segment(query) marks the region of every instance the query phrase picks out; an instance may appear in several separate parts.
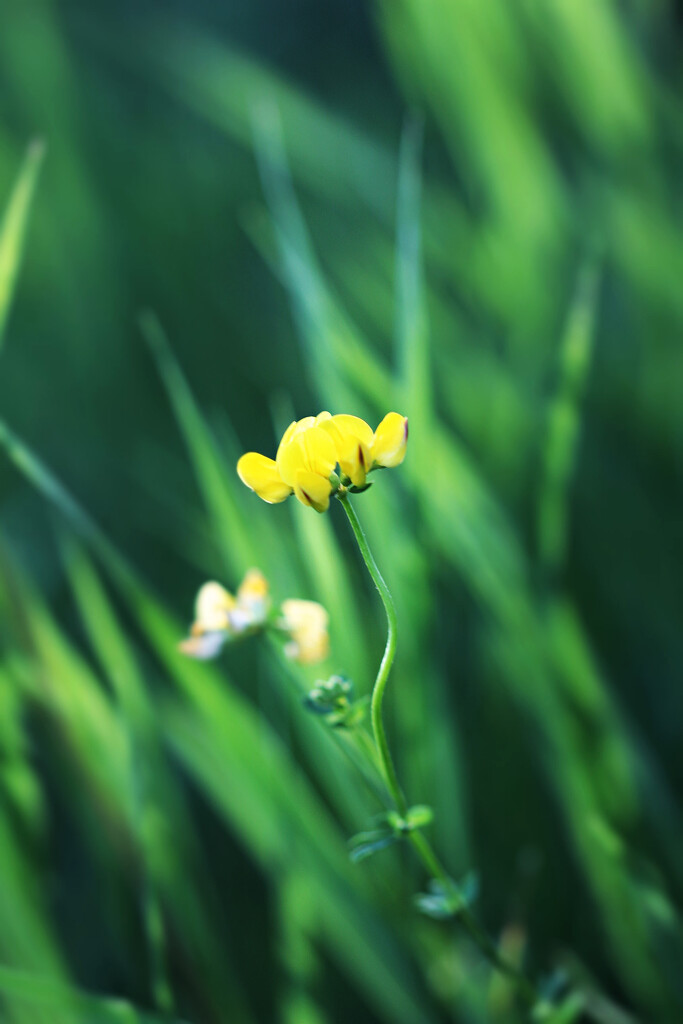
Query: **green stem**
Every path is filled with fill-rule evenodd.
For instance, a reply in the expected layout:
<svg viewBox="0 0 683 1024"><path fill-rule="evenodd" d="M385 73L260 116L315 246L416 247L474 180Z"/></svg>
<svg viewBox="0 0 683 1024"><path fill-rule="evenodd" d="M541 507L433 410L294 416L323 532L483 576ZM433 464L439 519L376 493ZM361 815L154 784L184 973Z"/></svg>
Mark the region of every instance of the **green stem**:
<svg viewBox="0 0 683 1024"><path fill-rule="evenodd" d="M388 744L382 716L382 701L396 651L397 617L392 597L375 561L360 523L346 493L341 491L337 496L343 507L353 530L361 553L382 600L386 612L388 631L385 649L372 692L371 703L371 720L381 774L401 816L405 817L408 806L398 780ZM493 941L463 902L458 889L442 865L427 838L418 830L412 830L408 835L408 839L427 870L457 902L458 919L473 941L493 967L514 980L522 997L530 1006L535 1003L537 996L534 986L522 971L504 959Z"/></svg>
<svg viewBox="0 0 683 1024"><path fill-rule="evenodd" d="M375 799L381 804L386 805L387 797L380 772L376 748L368 732L360 727L349 729L332 730L339 745L357 768Z"/></svg>
<svg viewBox="0 0 683 1024"><path fill-rule="evenodd" d="M385 689L396 651L397 624L396 611L389 589L381 574L370 549L364 532L355 512L345 492L337 495L352 526L360 551L381 598L386 612L388 631L385 649L374 685L371 698L371 722L380 762L381 773L399 812L403 817L407 811L407 803L400 787L391 755L382 717L382 705Z"/></svg>
<svg viewBox="0 0 683 1024"><path fill-rule="evenodd" d="M463 901L459 891L440 862L430 843L419 830L414 830L409 833L408 837L426 869L457 902L457 918L482 953L495 968L515 981L522 996L529 1005L534 1005L537 995L533 985L522 971L502 957L497 946L479 923L469 908Z"/></svg>

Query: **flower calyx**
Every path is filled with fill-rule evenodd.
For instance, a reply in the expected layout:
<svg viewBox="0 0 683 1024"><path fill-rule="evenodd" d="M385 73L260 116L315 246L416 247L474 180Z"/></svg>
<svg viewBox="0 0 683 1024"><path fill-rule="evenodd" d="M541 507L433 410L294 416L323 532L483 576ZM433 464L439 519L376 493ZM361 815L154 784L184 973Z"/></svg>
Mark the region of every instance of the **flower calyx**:
<svg viewBox="0 0 683 1024"><path fill-rule="evenodd" d="M353 682L342 675L333 675L326 680L318 680L306 696L303 702L306 709L315 714L324 716L328 724L336 728L353 728L361 724L366 714L370 697L365 696L357 700L353 700Z"/></svg>

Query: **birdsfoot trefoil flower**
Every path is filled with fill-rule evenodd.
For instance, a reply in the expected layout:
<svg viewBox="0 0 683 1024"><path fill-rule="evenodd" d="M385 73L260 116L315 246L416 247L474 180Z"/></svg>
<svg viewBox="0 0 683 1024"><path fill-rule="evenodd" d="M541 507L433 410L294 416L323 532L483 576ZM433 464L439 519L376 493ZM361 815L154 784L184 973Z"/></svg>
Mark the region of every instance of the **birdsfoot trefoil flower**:
<svg viewBox="0 0 683 1024"><path fill-rule="evenodd" d="M265 625L270 607L268 582L259 569L249 569L234 596L220 584L214 581L207 582L199 590L195 604L195 620L191 628L189 637L180 643L179 648L183 653L198 659L205 660L216 656L226 641L248 632L255 632Z"/></svg>
<svg viewBox="0 0 683 1024"><path fill-rule="evenodd" d="M300 502L320 512L327 511L331 496L350 486L356 490L366 488L366 475L378 468L390 468L399 465L405 457L408 437L408 420L396 412L388 413L375 431L361 418L347 414L331 415L328 411L293 422L284 433L274 460L255 452L245 453L238 462L237 471L242 481L268 503L282 502L293 493Z"/></svg>

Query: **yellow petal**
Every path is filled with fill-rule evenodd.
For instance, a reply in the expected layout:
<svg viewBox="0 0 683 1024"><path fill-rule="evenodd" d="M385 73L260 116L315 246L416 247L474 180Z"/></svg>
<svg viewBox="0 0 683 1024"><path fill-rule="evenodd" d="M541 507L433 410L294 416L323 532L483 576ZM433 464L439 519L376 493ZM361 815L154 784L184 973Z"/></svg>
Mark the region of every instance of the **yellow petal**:
<svg viewBox="0 0 683 1024"><path fill-rule="evenodd" d="M289 443L292 438L297 427L297 421L292 421L284 433L281 439L279 447L282 447Z"/></svg>
<svg viewBox="0 0 683 1024"><path fill-rule="evenodd" d="M329 616L323 605L313 601L293 598L285 600L280 607L284 617L284 627L291 631L306 627L313 627L319 629L328 628Z"/></svg>
<svg viewBox="0 0 683 1024"><path fill-rule="evenodd" d="M301 434L297 439L305 451L305 468L323 477L328 477L333 471L337 462L337 454L332 440L327 432L321 427L314 426Z"/></svg>
<svg viewBox="0 0 683 1024"><path fill-rule="evenodd" d="M229 629L230 625L229 614L236 604L235 598L217 582L213 581L203 584L198 593L195 605L195 624L193 628L193 633L198 636L204 633Z"/></svg>
<svg viewBox="0 0 683 1024"><path fill-rule="evenodd" d="M316 602L296 599L290 599L282 603L283 621L283 628L290 633L290 641L285 647L285 655L303 664L311 664L324 659L329 652L328 614L324 607Z"/></svg>
<svg viewBox="0 0 683 1024"><path fill-rule="evenodd" d="M337 425L335 421L337 417L331 417L321 421L319 425L330 437L334 445L337 456L337 461L340 461L340 456L342 456L345 448L346 440L346 436Z"/></svg>
<svg viewBox="0 0 683 1024"><path fill-rule="evenodd" d="M293 487L295 483L297 474L305 466L305 452L300 443L299 438L293 438L285 444L283 442L278 449L276 461L278 471L281 478L288 486Z"/></svg>
<svg viewBox="0 0 683 1024"><path fill-rule="evenodd" d="M255 452L248 452L240 458L237 465L237 471L243 483L258 494L267 503L276 503L284 501L292 492L291 488L282 480L275 461Z"/></svg>
<svg viewBox="0 0 683 1024"><path fill-rule="evenodd" d="M334 444L328 433L321 427L313 426L298 433L285 445L278 448L277 465L281 478L291 487L295 487L299 471L305 471L326 478L332 473L338 460Z"/></svg>
<svg viewBox="0 0 683 1024"><path fill-rule="evenodd" d="M227 635L223 632L211 632L198 636L192 636L182 641L178 644L178 648L182 653L199 660L208 660L218 655Z"/></svg>
<svg viewBox="0 0 683 1024"><path fill-rule="evenodd" d="M310 416L297 421L292 422L285 432L280 443L276 456L276 463L280 476L288 485L293 487L298 469L305 468L306 462L305 449L301 448L300 440L303 433L315 425L315 417Z"/></svg>
<svg viewBox="0 0 683 1024"><path fill-rule="evenodd" d="M373 465L391 468L399 465L405 457L408 437L408 419L395 412L390 412L384 418L376 430L370 451Z"/></svg>
<svg viewBox="0 0 683 1024"><path fill-rule="evenodd" d="M373 437L373 433L371 428L368 423L359 417L347 414L340 414L332 417L332 420L343 436L351 437L363 443L365 446L370 447Z"/></svg>
<svg viewBox="0 0 683 1024"><path fill-rule="evenodd" d="M245 574L244 578L237 591L237 602L242 604L257 601L262 601L266 598L269 588L269 584L263 573L258 569L252 568Z"/></svg>
<svg viewBox="0 0 683 1024"><path fill-rule="evenodd" d="M365 476L371 465L370 451L373 435L371 428L364 420L352 415L341 414L321 423L321 427L330 435L334 443L341 471L357 486L362 486L365 482Z"/></svg>
<svg viewBox="0 0 683 1024"><path fill-rule="evenodd" d="M251 628L261 625L265 621L270 605L268 593L269 589L269 584L262 572L257 569L250 569L246 574L237 591L237 607L230 615L231 624L234 630L238 632L244 629Z"/></svg>
<svg viewBox="0 0 683 1024"><path fill-rule="evenodd" d="M371 457L368 447L358 440L354 449L350 449L344 459L340 461L340 468L350 479L353 485L360 487L364 485L366 481L366 474L369 470L371 466Z"/></svg>
<svg viewBox="0 0 683 1024"><path fill-rule="evenodd" d="M316 417L310 416L293 422L289 425L280 442L276 456L276 460L279 466L280 453L296 436L314 425L316 421Z"/></svg>
<svg viewBox="0 0 683 1024"><path fill-rule="evenodd" d="M294 488L294 492L298 500L319 512L328 511L332 486L328 478L301 468L297 473Z"/></svg>
<svg viewBox="0 0 683 1024"><path fill-rule="evenodd" d="M295 436L307 430L315 425L315 417L311 416L308 416L301 419L295 423L295 427L294 434Z"/></svg>
<svg viewBox="0 0 683 1024"><path fill-rule="evenodd" d="M285 645L284 650L285 656L302 664L315 664L325 659L329 653L329 637L327 633L314 635L306 634L300 635L296 640L292 640Z"/></svg>

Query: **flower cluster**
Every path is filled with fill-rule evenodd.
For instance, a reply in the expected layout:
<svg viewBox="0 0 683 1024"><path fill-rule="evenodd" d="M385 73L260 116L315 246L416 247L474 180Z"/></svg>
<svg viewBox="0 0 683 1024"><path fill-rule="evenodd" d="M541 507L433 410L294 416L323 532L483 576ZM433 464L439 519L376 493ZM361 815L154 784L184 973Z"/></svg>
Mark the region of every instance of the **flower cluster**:
<svg viewBox="0 0 683 1024"><path fill-rule="evenodd" d="M284 433L274 460L255 452L248 452L238 460L237 471L242 481L268 503L282 502L293 493L300 502L320 512L327 511L332 494L348 486L358 490L365 488L367 474L378 468L390 468L399 465L405 457L408 435L408 420L395 412L388 413L374 432L365 421L353 415L343 414L332 416L328 411L293 422Z"/></svg>
<svg viewBox="0 0 683 1024"><path fill-rule="evenodd" d="M289 599L283 602L278 612L271 614L272 605L267 579L258 569L249 569L234 596L216 581L206 582L199 590L195 604L195 619L188 637L179 644L179 649L188 656L202 660L207 660L217 656L225 642L249 634L258 632L270 626L284 633L286 640L284 652L287 657L302 664L313 664L326 658L329 652L328 613L321 605L312 601Z"/></svg>
<svg viewBox="0 0 683 1024"><path fill-rule="evenodd" d="M182 652L198 659L205 660L216 656L226 640L260 629L266 623L271 604L267 579L258 569L249 569L234 596L216 581L207 582L200 588L195 603L195 620L190 631L190 636L179 645Z"/></svg>

